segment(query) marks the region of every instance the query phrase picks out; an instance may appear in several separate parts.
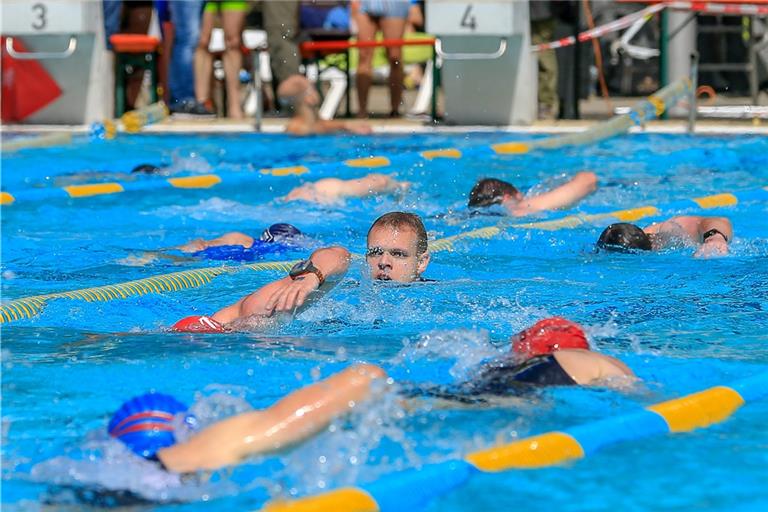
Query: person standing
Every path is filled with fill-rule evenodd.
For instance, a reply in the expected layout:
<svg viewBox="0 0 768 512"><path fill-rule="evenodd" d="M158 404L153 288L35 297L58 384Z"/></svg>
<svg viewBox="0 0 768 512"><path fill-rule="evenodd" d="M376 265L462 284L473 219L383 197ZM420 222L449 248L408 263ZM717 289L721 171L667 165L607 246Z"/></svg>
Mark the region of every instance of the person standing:
<svg viewBox="0 0 768 512"><path fill-rule="evenodd" d="M554 50L546 50L537 54L538 58L538 119L556 119L558 111L558 102L557 87L558 69L557 60ZM554 2L547 0L529 1L531 26L531 41L532 45L547 43L553 40L556 21L557 18L553 6Z"/></svg>
<svg viewBox="0 0 768 512"><path fill-rule="evenodd" d="M200 34L200 28L202 5L202 0L168 0L168 8L174 28L174 38L168 79L169 85L171 109L176 109L194 102L195 98L194 85L194 55Z"/></svg>
<svg viewBox="0 0 768 512"><path fill-rule="evenodd" d="M357 37L359 42L375 41L377 30L381 30L384 39L402 39L412 3L408 0L360 0L357 8L353 7L353 16L357 24L358 32ZM360 48L356 79L359 105L358 117L368 117L368 95L372 80L372 67L374 48ZM402 47L386 47L390 68L389 74L390 102L391 106L390 117L397 117L402 100L403 75L402 54Z"/></svg>
<svg viewBox="0 0 768 512"><path fill-rule="evenodd" d="M265 1L262 5L264 28L267 33L267 37L273 77L273 86L276 93L280 84L292 75L298 74L300 61L297 39L299 32L299 0L282 0L280 1Z"/></svg>

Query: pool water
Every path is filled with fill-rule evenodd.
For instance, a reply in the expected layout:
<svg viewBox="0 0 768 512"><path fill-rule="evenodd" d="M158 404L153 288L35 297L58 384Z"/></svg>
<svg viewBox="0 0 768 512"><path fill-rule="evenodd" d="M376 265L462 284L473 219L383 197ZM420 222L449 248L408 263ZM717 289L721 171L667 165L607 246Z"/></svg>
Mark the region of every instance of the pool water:
<svg viewBox="0 0 768 512"><path fill-rule="evenodd" d="M211 313L281 275L274 271L246 271L220 276L201 288L102 302L50 300L39 316L2 325L3 507L29 509L45 503L104 506L132 504L141 509L259 508L269 498L303 496L342 486L368 483L393 472L458 457L480 448L631 411L677 396L767 371L768 227L765 202L746 202L705 212L731 218L736 234L728 258L693 259L691 247L643 255L595 254L593 244L605 224L553 231L510 229L494 239L457 241L452 250L435 253L425 276L438 281L407 286L371 282L359 260L333 291L289 322L261 331L216 336L171 334L167 328L185 315ZM296 139L264 135L210 136L134 136L103 142L2 154L2 189L9 192L102 181L153 180L211 172L236 179L207 190L158 189L88 198L19 202L2 208L2 300L117 283L182 270L222 265L208 260L144 259L145 252L235 230L258 234L269 224L289 221L308 235L302 244L272 259L298 260L314 248L338 243L362 254L368 227L377 216L395 209L420 213L433 240L499 223L499 212L470 216L466 208L467 193L478 177L499 177L529 192L557 184L577 170L592 169L600 176L600 189L572 210L537 216L534 220L556 218L572 213L614 210L732 191L752 190L768 185L768 138L760 136L631 135L589 146L485 158L437 159L391 170L413 186L403 194L321 206L275 200L301 182L332 175L350 179L368 171L330 164L302 176L271 176L258 169L303 164L327 164L370 155L393 155L444 147L468 148L532 136L502 133L435 134ZM548 315L563 315L585 325L596 349L623 359L643 381L634 390L552 388L523 399L509 399L492 407L467 409L426 402L403 404L389 387L312 439L284 453L254 458L240 467L197 478L179 479L132 455L104 432L110 414L126 399L154 388L188 402L204 424L250 408L266 407L286 393L359 360L381 364L397 382L450 383L464 376L483 359L504 350L509 335ZM617 445L568 466L479 476L463 487L426 505L428 510L539 510L543 504L556 510L657 509L755 510L768 503L765 481L768 404L757 401L711 429ZM164 164L166 177L134 176L128 171L140 163Z"/></svg>

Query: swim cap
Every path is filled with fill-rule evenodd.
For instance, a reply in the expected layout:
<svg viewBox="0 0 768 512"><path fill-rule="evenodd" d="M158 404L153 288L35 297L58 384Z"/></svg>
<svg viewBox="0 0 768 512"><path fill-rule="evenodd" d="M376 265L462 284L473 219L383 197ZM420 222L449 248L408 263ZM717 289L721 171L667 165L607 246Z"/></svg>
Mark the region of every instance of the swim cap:
<svg viewBox="0 0 768 512"><path fill-rule="evenodd" d="M172 331L181 332L212 333L218 333L225 332L223 325L209 317L201 315L194 315L183 318L174 324L171 329Z"/></svg>
<svg viewBox="0 0 768 512"><path fill-rule="evenodd" d="M149 393L133 398L124 403L114 414L108 426L108 432L110 436L118 439L139 456L149 459L154 459L158 450L174 445L176 441L174 434L173 418L176 414L186 412L188 407L171 396L158 393ZM196 422L195 417L191 415L184 419L193 428Z"/></svg>
<svg viewBox="0 0 768 512"><path fill-rule="evenodd" d="M261 241L268 242L274 242L276 238L292 238L301 235L301 233L295 226L285 223L278 223L270 226L269 228L265 229L260 238Z"/></svg>
<svg viewBox="0 0 768 512"><path fill-rule="evenodd" d="M513 352L530 357L547 354L563 349L590 349L583 329L577 324L560 317L552 317L541 320L530 327L513 336Z"/></svg>
<svg viewBox="0 0 768 512"><path fill-rule="evenodd" d="M636 250L652 250L652 243L650 237L639 227L630 223L616 223L608 226L601 234L596 244L599 249L617 252L628 252Z"/></svg>

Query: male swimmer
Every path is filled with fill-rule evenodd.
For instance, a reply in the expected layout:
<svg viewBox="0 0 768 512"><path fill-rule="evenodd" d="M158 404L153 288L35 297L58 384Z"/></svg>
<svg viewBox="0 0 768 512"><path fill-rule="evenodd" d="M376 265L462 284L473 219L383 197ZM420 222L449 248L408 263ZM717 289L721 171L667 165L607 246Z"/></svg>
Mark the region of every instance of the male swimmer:
<svg viewBox="0 0 768 512"><path fill-rule="evenodd" d="M665 221L642 228L630 223L619 223L608 226L601 234L597 242L597 247L604 250L625 252L632 251L647 251L671 248L681 245L697 245L694 257L707 257L723 255L729 253L729 243L733 238L733 229L730 220L724 217L690 216L676 216Z"/></svg>
<svg viewBox="0 0 768 512"><path fill-rule="evenodd" d="M485 207L500 203L511 216L523 216L542 211L561 209L576 203L596 190L597 186L597 176L591 172L579 172L566 183L552 190L530 197L525 197L518 189L508 182L492 178L479 180L470 192L468 207Z"/></svg>
<svg viewBox="0 0 768 512"><path fill-rule="evenodd" d="M331 120L324 120L319 118L318 108L320 101L320 96L307 78L296 73L283 81L278 88L277 95L281 105L289 109L292 116L286 127L286 132L295 135L325 134L339 132L347 132L357 134L371 134L371 129L369 125L362 122Z"/></svg>
<svg viewBox="0 0 768 512"><path fill-rule="evenodd" d="M345 180L334 178L326 178L313 182L309 182L293 189L283 198L287 201L300 200L322 204L331 204L348 197L366 197L375 195L391 193L409 188L410 183L398 181L388 175L373 173L360 178Z"/></svg>
<svg viewBox="0 0 768 512"><path fill-rule="evenodd" d="M302 234L294 225L283 223L276 223L264 230L258 239L249 235L239 232L230 232L212 240L199 239L193 240L176 248L182 252L189 253L193 256L216 260L252 261L270 253L280 252L285 249Z"/></svg>
<svg viewBox="0 0 768 512"><path fill-rule="evenodd" d="M184 332L223 332L234 323L244 318L266 319L280 312L290 312L303 306L310 294L318 290L325 291L323 287L326 280L335 279L346 273L351 255L347 249L337 246L318 249L307 259L296 264L286 277L270 283L210 316L192 316L182 319L173 326L173 330ZM390 212L378 218L368 231L366 258L373 280L408 282L424 280L421 275L426 269L430 260L426 230L420 218L415 214L400 212Z"/></svg>
<svg viewBox="0 0 768 512"><path fill-rule="evenodd" d="M109 434L123 442L135 453L145 458L158 461L165 470L181 473L215 469L234 464L251 455L278 450L299 442L322 430L336 417L345 413L370 396L373 381L387 378L387 373L376 365L357 364L323 380L293 392L267 409L242 413L218 422L180 442L176 438L174 416L185 415L184 423L193 427L196 421L187 414L187 407L168 395L151 393L129 400L115 414L108 426ZM521 386L531 388L558 385L601 385L614 378L633 379L633 372L617 359L590 351L583 330L576 324L561 318L550 318L539 322L512 338L513 357L500 359L484 364L470 380L452 388L452 396L458 399L481 395L519 395ZM423 395L443 396L427 388Z"/></svg>

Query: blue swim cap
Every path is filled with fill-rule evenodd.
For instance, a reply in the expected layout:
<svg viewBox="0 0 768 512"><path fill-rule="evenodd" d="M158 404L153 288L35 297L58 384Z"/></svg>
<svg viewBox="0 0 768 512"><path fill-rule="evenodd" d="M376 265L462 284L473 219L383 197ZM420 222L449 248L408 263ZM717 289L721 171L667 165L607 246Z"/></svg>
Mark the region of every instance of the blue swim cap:
<svg viewBox="0 0 768 512"><path fill-rule="evenodd" d="M279 223L272 225L263 232L260 238L261 241L268 242L274 242L276 238L281 238L285 239L300 236L301 232L294 226L286 223Z"/></svg>
<svg viewBox="0 0 768 512"><path fill-rule="evenodd" d="M108 426L109 435L120 440L136 454L147 459L154 459L159 449L171 446L176 443L172 421L176 414L186 412L188 407L169 395L157 393L147 393L129 400L122 405L113 416ZM185 420L192 428L195 424L195 417L190 415Z"/></svg>

